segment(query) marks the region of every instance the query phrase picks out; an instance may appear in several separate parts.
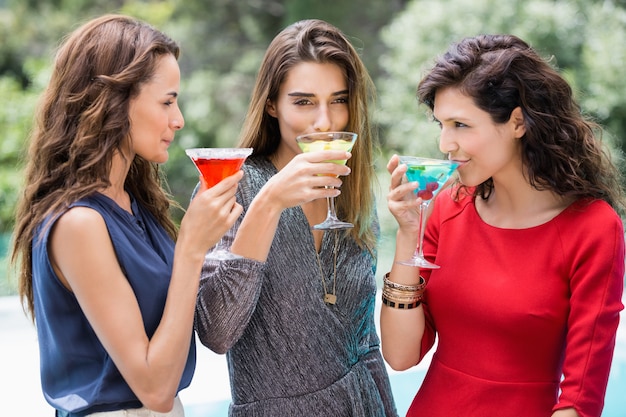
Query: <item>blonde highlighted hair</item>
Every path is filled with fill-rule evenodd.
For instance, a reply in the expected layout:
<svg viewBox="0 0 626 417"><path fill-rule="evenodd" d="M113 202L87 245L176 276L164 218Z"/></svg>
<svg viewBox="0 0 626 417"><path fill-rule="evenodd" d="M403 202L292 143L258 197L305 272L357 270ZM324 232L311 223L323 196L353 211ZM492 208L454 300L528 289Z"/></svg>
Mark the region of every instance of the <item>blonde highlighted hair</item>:
<svg viewBox="0 0 626 417"><path fill-rule="evenodd" d="M255 148L253 155L271 156L277 151L281 138L278 122L266 112L266 103L277 99L279 89L291 68L302 62L327 63L335 64L342 69L348 85L349 107L349 123L345 129L359 134L352 151L352 157L347 161L352 173L343 179L342 192L337 199L336 205L340 217L356 225L350 232L359 245L373 251L376 242L377 230L374 230L375 202L373 187L375 172L373 160L374 151L378 143L370 123L369 109L375 98L375 90L374 85L359 55L347 38L338 28L322 20L311 19L297 22L282 30L273 40L268 47L259 70L246 117L242 129L238 146Z"/></svg>

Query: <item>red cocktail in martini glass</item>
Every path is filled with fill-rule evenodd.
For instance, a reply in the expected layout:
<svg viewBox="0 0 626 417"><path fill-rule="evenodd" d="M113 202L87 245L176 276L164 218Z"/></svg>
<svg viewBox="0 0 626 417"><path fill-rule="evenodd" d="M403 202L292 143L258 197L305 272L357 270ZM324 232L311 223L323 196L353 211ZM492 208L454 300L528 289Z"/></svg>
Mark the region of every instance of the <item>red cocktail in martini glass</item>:
<svg viewBox="0 0 626 417"><path fill-rule="evenodd" d="M185 151L194 163L196 167L201 174L206 186L210 188L218 183L225 178L237 172L242 166L245 160L252 152L252 148L192 148ZM241 258L241 256L234 254L224 247L222 238L214 250L207 254L207 259L224 260Z"/></svg>

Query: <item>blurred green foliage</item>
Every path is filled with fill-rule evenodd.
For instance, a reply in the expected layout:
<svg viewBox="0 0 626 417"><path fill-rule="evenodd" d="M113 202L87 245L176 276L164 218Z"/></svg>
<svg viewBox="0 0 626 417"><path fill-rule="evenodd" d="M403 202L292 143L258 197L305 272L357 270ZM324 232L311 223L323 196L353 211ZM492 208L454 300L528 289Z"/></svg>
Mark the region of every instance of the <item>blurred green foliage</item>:
<svg viewBox="0 0 626 417"><path fill-rule="evenodd" d="M183 75L180 104L186 120L186 126L171 149L169 162L164 166L172 195L185 207L198 175L183 152L183 148L197 146L231 146L236 142L256 73L266 47L277 32L295 20L314 17L326 19L341 27L351 38L374 74L382 44L378 39L378 32L404 5L405 1L395 0L381 3L375 0L293 1L260 0L236 2L225 0L126 1L122 0L59 0L35 1L10 0L4 6L0 3L0 90L12 105L0 108L0 128L9 133L0 136L2 175L0 179L0 232L10 231L13 225L13 211L21 183L20 170L37 97L43 88L56 47L67 33L94 16L110 12L129 14L147 21L166 32L180 43L182 50L180 64Z"/></svg>
<svg viewBox="0 0 626 417"><path fill-rule="evenodd" d="M484 33L511 33L526 40L559 69L572 85L583 108L607 128L608 144L622 150L626 150L626 81L622 69L626 61L626 49L622 46L626 40L626 9L607 1L499 0L415 0L380 33L387 50L381 57L380 64L384 72L377 80L380 98L378 120L385 129L384 148L389 151L398 151L408 153L437 155L438 128L430 121L425 107L416 107L416 86L424 70L432 64L434 57L443 53L450 43L464 37ZM620 159L621 152L614 150L616 162Z"/></svg>
<svg viewBox="0 0 626 417"><path fill-rule="evenodd" d="M417 106L415 90L424 69L454 41L462 37L488 32L511 33L524 38L546 56L553 56L553 61L572 84L584 109L605 126L617 161L626 147L626 80L623 74L626 57L626 0L333 0L169 0L0 0L0 93L5 99L0 111L0 233L4 233L4 246L0 246L0 277L6 266L2 258L13 224L14 209L22 184L21 171L37 99L46 83L55 49L65 35L88 19L104 13L117 12L132 15L150 22L179 42L182 49L180 64L183 76L180 102L187 124L170 150L170 159L164 168L172 195L185 208L197 179L197 172L184 153L184 148L196 146L231 146L236 142L259 63L270 39L286 25L303 18L322 18L340 27L351 39L366 63L378 88L378 103L374 110L376 123L381 136L382 152L377 161L382 191L386 189L385 161L393 152L437 156L438 128L430 122L425 109ZM381 192L379 208L384 236L392 227Z"/></svg>

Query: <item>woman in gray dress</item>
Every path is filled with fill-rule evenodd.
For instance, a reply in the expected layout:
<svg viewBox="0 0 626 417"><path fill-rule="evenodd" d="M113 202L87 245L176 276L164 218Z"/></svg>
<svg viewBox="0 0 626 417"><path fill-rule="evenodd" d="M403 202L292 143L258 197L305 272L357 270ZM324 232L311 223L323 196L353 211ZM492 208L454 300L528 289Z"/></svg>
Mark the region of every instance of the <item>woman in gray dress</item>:
<svg viewBox="0 0 626 417"><path fill-rule="evenodd" d="M368 113L374 93L373 84L359 56L341 31L324 21L307 20L292 24L277 35L268 48L259 71L247 116L242 129L239 146L255 148L243 167L245 173L236 197L246 213L224 237L232 252L244 258L224 261L206 260L203 268L196 312L196 329L203 344L218 353L226 353L230 375L232 399L229 416L397 416L385 365L380 352L374 317L376 286L375 278L378 225L374 197L373 139ZM354 131L359 134L351 153L340 151L300 152L295 136L305 133L340 130ZM355 225L353 229L320 231L310 229L327 217L326 197L337 196L338 217ZM323 161L348 159L346 166Z"/></svg>

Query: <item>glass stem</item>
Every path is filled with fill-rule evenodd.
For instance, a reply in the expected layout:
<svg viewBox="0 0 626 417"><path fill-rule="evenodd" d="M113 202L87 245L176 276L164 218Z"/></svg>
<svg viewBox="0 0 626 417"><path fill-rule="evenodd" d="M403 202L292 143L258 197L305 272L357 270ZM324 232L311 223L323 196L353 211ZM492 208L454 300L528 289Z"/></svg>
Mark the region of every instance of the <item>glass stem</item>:
<svg viewBox="0 0 626 417"><path fill-rule="evenodd" d="M428 202L422 202L420 205L420 216L419 239L419 244L416 252L419 258L424 259L423 246L426 222L426 210L428 206Z"/></svg>
<svg viewBox="0 0 626 417"><path fill-rule="evenodd" d="M336 211L335 206L335 201L334 197L327 197L327 208L328 206L327 216L328 218L337 219Z"/></svg>

